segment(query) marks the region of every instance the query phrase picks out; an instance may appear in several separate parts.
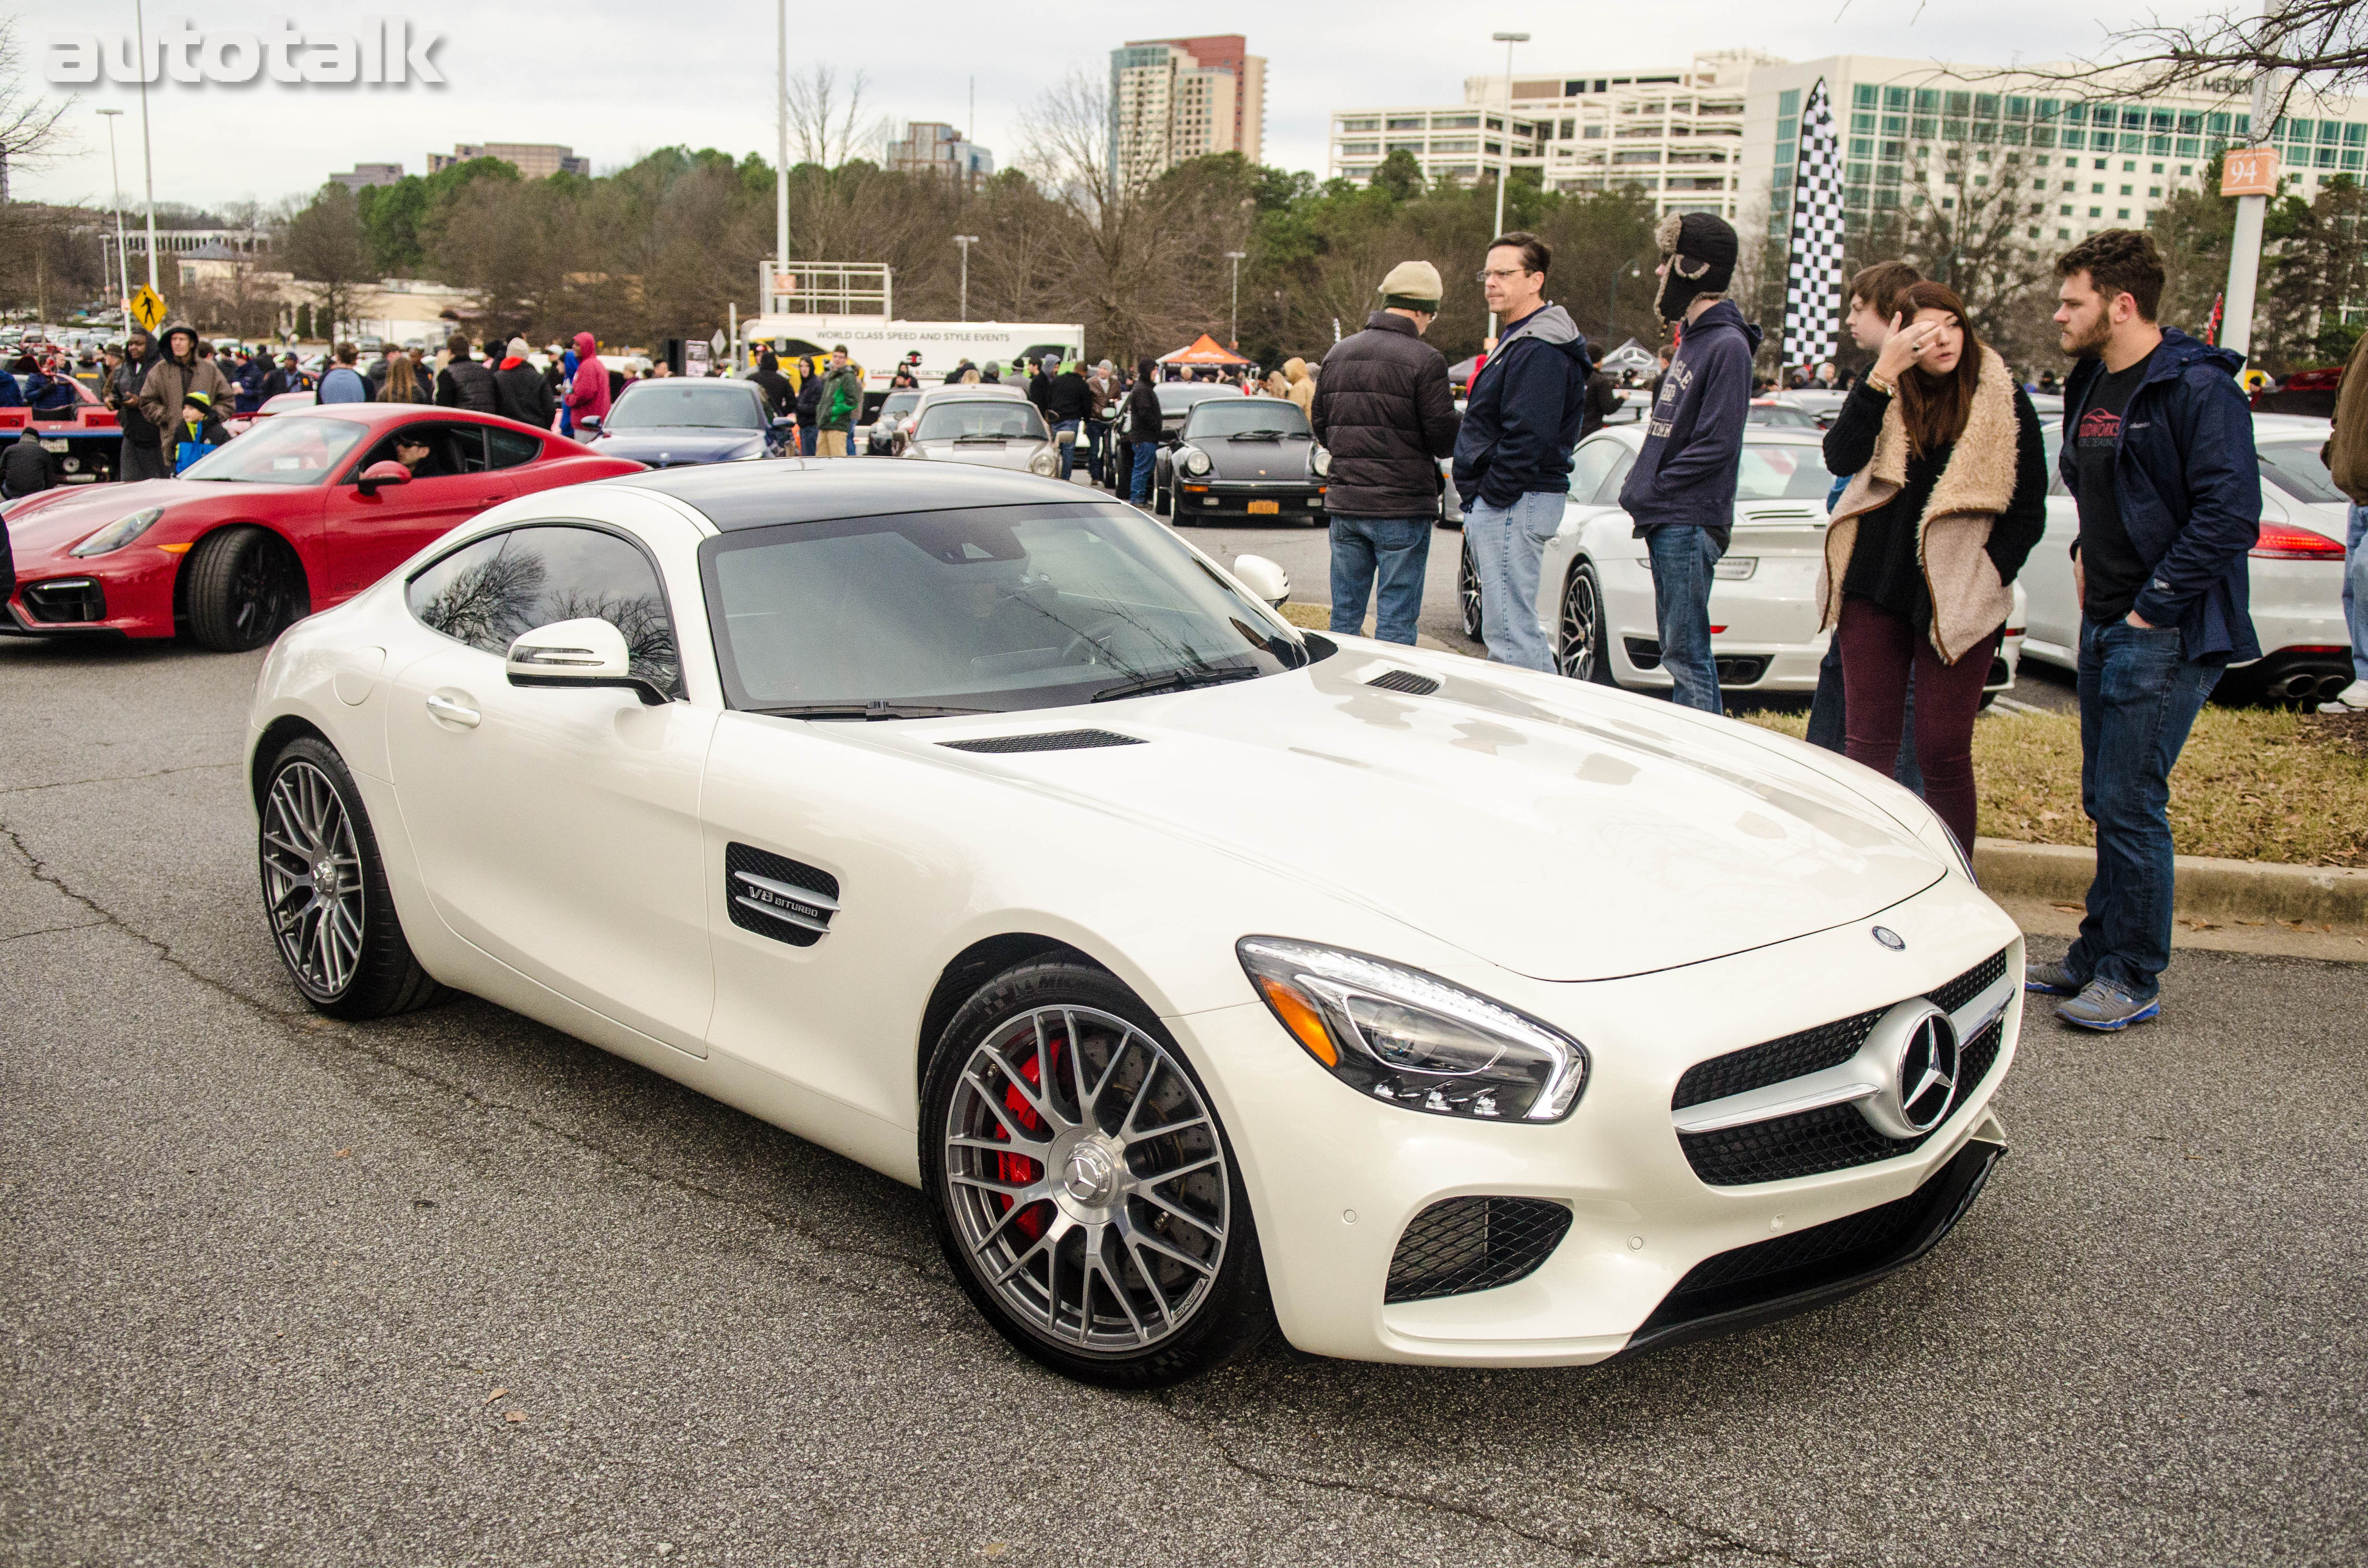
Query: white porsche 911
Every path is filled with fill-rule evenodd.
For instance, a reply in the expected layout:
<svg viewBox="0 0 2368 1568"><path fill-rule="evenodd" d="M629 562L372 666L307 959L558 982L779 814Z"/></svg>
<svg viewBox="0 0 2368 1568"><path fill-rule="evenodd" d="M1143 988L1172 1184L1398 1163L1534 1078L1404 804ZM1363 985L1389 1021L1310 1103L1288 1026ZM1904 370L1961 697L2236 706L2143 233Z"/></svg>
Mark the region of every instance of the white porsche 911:
<svg viewBox="0 0 2368 1568"><path fill-rule="evenodd" d="M1230 575L1143 513L1037 477L960 466L792 461L661 472L534 494L488 510L350 601L285 632L259 675L249 745L265 912L290 976L316 1008L366 1018L468 991L632 1060L925 1190L951 1272L1010 1343L1067 1376L1130 1387L1189 1377L1280 1331L1303 1350L1349 1358L1472 1365L1582 1364L1797 1310L1854 1290L1930 1249L1968 1208L2004 1146L1992 1106L2021 1022L2021 939L1924 806L1874 773L1764 731L1562 678L1292 627Z"/></svg>

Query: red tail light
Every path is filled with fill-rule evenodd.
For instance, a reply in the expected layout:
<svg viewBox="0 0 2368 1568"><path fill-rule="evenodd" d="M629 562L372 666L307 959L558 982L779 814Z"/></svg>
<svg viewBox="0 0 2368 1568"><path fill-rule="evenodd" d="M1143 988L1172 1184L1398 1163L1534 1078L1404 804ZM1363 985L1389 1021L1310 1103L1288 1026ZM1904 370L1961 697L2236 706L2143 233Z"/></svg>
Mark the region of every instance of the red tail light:
<svg viewBox="0 0 2368 1568"><path fill-rule="evenodd" d="M2315 531L2288 525L2264 522L2260 528L2258 542L2249 552L2252 558L2294 560L2341 559L2346 551L2340 542Z"/></svg>

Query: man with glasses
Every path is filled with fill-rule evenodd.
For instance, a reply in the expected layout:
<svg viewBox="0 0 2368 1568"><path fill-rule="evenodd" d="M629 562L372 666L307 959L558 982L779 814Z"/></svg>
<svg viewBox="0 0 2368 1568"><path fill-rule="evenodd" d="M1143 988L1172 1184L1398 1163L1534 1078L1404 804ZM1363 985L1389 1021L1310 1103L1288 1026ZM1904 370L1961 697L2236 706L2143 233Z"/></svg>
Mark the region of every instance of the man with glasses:
<svg viewBox="0 0 2368 1568"><path fill-rule="evenodd" d="M1567 499L1571 456L1582 426L1587 379L1592 368L1584 339L1565 310L1543 300L1551 251L1535 234L1513 231L1492 241L1480 278L1489 307L1507 325L1470 387L1464 418L1454 449L1454 481L1465 503L1464 532L1480 587L1484 633L1490 660L1542 672L1553 670L1552 656L1536 606L1543 550L1559 528Z"/></svg>

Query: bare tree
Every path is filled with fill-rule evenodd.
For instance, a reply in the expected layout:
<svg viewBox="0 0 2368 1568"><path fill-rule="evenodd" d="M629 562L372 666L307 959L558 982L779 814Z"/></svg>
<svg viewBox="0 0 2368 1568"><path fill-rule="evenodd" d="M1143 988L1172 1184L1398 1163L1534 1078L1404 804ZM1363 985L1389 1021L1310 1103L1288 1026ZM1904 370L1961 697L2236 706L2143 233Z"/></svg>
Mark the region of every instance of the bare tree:
<svg viewBox="0 0 2368 1568"><path fill-rule="evenodd" d="M799 162L834 169L846 162L858 149L875 150L882 139L880 122L865 120L865 98L869 85L865 74L859 70L842 87L833 66L817 61L788 83L789 127Z"/></svg>
<svg viewBox="0 0 2368 1568"><path fill-rule="evenodd" d="M297 281L312 295L324 335L331 335L352 320L359 289L370 278L369 250L352 192L333 181L323 186L310 205L289 222L285 258Z"/></svg>
<svg viewBox="0 0 2368 1568"><path fill-rule="evenodd" d="M20 17L0 17L0 208L9 202L9 176L12 166L37 166L65 149L71 139L61 120L72 100L53 102L37 93L28 92L22 84L22 53L17 33Z"/></svg>
<svg viewBox="0 0 2368 1568"><path fill-rule="evenodd" d="M2169 24L2154 17L2108 33L2094 59L2079 61L2066 69L2022 68L2017 74L2066 83L2108 82L2116 88L2147 96L2184 86L2241 96L2261 73L2275 73L2268 122L2275 122L2296 94L2340 94L2368 83L2368 8L2356 0L2268 0L2257 13L2250 5L2214 11L2190 24Z"/></svg>

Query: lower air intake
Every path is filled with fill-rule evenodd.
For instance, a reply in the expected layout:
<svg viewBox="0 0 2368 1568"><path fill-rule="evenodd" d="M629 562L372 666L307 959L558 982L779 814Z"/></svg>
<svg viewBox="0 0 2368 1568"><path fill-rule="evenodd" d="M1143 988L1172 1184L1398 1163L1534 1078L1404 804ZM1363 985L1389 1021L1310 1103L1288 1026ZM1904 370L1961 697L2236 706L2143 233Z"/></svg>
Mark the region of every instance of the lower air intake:
<svg viewBox="0 0 2368 1568"><path fill-rule="evenodd" d="M1570 1210L1560 1203L1543 1199L1501 1197L1460 1197L1435 1203L1417 1216L1401 1237L1387 1274L1386 1302L1412 1301L1485 1290L1518 1281L1539 1267L1564 1238L1573 1221Z"/></svg>

